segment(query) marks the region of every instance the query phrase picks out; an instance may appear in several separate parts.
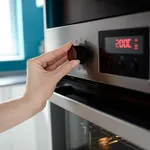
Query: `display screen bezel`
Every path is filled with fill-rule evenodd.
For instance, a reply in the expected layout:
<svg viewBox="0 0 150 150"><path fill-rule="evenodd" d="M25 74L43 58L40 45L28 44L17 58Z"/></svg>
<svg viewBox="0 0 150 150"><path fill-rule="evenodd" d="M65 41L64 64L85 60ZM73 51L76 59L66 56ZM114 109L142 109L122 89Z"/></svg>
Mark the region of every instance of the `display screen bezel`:
<svg viewBox="0 0 150 150"><path fill-rule="evenodd" d="M149 57L149 27L142 27L138 28L131 28L121 29L107 30L99 31L99 56L104 53L108 53L105 50L105 39L111 37L119 37L134 36L142 36L143 38L143 54L146 58L146 56ZM126 55L130 55L132 54L128 54L124 53L126 54L121 53L121 54ZM118 54L120 54L119 52Z"/></svg>
<svg viewBox="0 0 150 150"><path fill-rule="evenodd" d="M98 63L99 67L98 69L99 73L104 73L118 75L129 77L134 77L138 78L147 79L149 78L149 27L145 26L147 27L128 28L121 29L107 30L99 31L98 36L99 34L99 56ZM126 54L118 53L114 54L106 52L105 49L105 38L109 37L132 36L137 36L135 35L143 36L143 54L138 55L136 54ZM106 68L106 66L103 66L105 61L105 65L106 65L107 61L109 61L109 58L114 58L118 63L122 58L126 59L124 61L128 63L129 62L132 60L131 64L136 58L138 64L140 65L140 72L138 73L132 73L127 71L128 69L129 68L122 69L124 70L119 70L118 68L114 68L118 70L110 69Z"/></svg>

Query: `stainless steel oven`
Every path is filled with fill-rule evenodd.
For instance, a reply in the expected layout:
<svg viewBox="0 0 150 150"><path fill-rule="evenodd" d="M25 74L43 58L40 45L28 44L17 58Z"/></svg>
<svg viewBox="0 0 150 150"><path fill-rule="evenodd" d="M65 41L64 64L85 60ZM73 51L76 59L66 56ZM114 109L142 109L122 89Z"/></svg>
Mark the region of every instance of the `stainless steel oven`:
<svg viewBox="0 0 150 150"><path fill-rule="evenodd" d="M149 37L150 17L150 6L148 1L144 0L139 2L134 0L121 1L117 0L45 0L44 12L45 34L45 45L46 51L50 51L59 47L72 39L78 57L82 62L79 67L70 73L59 82L57 86L54 94L50 100L50 109L52 137L53 150L63 149L64 150L74 150L79 149L94 150L105 149L109 150L140 149L150 150L150 134L149 130L150 126L149 116L150 100L150 73L149 46L150 41Z"/></svg>

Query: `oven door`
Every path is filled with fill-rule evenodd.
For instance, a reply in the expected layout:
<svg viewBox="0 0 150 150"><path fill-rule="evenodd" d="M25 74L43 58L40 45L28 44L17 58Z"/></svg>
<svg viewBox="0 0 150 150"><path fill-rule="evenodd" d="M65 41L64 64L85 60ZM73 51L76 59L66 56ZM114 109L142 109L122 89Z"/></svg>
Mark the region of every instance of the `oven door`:
<svg viewBox="0 0 150 150"><path fill-rule="evenodd" d="M136 99L132 104L132 101L123 100L117 99L115 91L116 89L124 98L123 93L124 91L117 89L114 87L105 87L97 85L91 85L86 82L87 84L76 81L71 81L65 80L57 87L55 92L53 96L51 97L50 102L51 129L52 135L52 144L53 150L117 150L121 150L150 149L150 134L149 129L150 123L148 117L148 108L146 108L145 103L136 103ZM130 95L132 95L134 93L130 92ZM109 94L107 94L106 89L107 89ZM135 94L139 97L138 93ZM114 93L114 96L110 94ZM141 114L139 111L140 108ZM137 98L134 96L135 99Z"/></svg>

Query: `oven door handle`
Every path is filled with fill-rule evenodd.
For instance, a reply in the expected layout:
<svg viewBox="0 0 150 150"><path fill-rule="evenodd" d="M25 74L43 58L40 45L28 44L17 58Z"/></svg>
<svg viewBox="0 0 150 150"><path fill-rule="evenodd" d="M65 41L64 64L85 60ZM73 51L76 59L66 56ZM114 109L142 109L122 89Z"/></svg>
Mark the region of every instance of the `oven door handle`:
<svg viewBox="0 0 150 150"><path fill-rule="evenodd" d="M56 87L55 92L65 96L70 95L72 95L75 91L75 89L71 86L62 86L60 87Z"/></svg>

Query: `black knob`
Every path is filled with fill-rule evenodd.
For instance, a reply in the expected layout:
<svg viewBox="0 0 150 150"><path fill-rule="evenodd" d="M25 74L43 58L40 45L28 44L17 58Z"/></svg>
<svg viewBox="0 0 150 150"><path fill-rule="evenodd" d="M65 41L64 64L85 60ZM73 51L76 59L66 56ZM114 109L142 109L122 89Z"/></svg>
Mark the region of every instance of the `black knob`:
<svg viewBox="0 0 150 150"><path fill-rule="evenodd" d="M78 46L72 46L68 53L68 56L69 60L77 59L80 60L80 64L83 64L84 63L88 60L89 56L89 49L84 46L80 45Z"/></svg>

